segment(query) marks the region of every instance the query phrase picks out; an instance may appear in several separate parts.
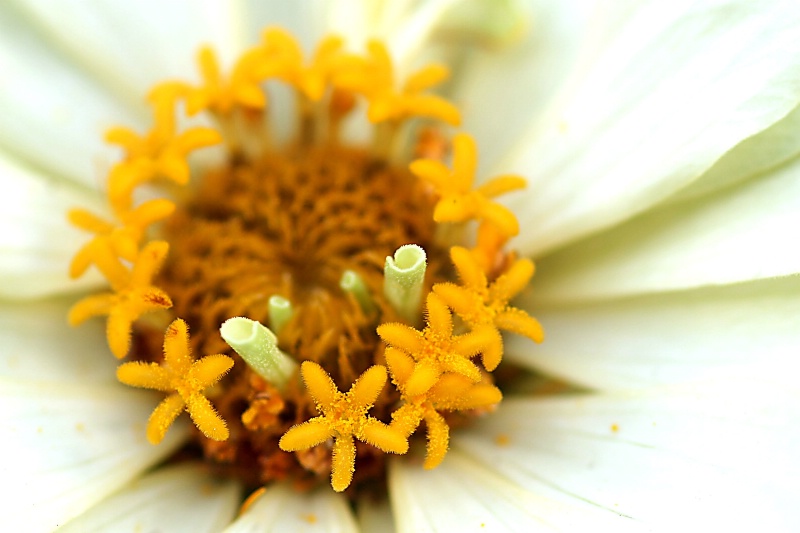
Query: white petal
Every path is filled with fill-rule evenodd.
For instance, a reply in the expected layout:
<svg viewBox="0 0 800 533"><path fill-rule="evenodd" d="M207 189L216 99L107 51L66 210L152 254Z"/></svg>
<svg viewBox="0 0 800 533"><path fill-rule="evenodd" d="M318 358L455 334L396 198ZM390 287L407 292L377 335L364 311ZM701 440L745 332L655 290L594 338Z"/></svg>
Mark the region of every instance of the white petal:
<svg viewBox="0 0 800 533"><path fill-rule="evenodd" d="M43 383L15 383L4 380L0 382L0 427L2 431L4 460L0 465L0 490L4 502L3 529L9 531L49 531L83 512L174 451L188 433L188 426L182 422L170 428L164 441L158 446L149 445L145 437L145 426L149 415L156 403L154 395L113 386Z"/></svg>
<svg viewBox="0 0 800 533"><path fill-rule="evenodd" d="M360 530L365 533L373 532L392 533L396 533L395 520L390 506L387 501L379 500L371 494L359 500L357 507L357 517Z"/></svg>
<svg viewBox="0 0 800 533"><path fill-rule="evenodd" d="M768 175L712 195L665 206L635 218L609 231L579 242L540 261L535 286L537 302L574 302L731 283L800 273L800 248L797 244L797 230L800 226L800 158L791 163Z"/></svg>
<svg viewBox="0 0 800 533"><path fill-rule="evenodd" d="M4 280L0 288L0 297L31 298L67 291L77 291L102 284L102 279L93 269L79 280L69 280L68 270L71 259L83 244L88 240L89 234L79 231L67 222L67 209L83 206L103 216L107 209L103 208L98 195L64 181L48 180L40 174L0 154L0 174L3 178L0 187L0 227L5 228L0 234L0 278Z"/></svg>
<svg viewBox="0 0 800 533"><path fill-rule="evenodd" d="M324 32L326 20L326 9L329 3L324 0L306 0L302 2L265 2L258 0L245 0L243 9L246 23L245 32L247 45L253 45L261 41L262 30L269 26L278 26L290 32L302 45L306 54L310 55L316 47Z"/></svg>
<svg viewBox="0 0 800 533"><path fill-rule="evenodd" d="M392 55L398 75L402 77L408 74L411 68L420 68L419 57L427 52L426 45L431 43L430 39L445 20L449 9L455 4L457 0L429 0L413 2L372 2L361 0L337 0L328 2L327 16L324 24L328 30L346 37L348 44L356 49L361 48L368 39L379 39L386 44Z"/></svg>
<svg viewBox="0 0 800 533"><path fill-rule="evenodd" d="M800 351L800 275L722 287L646 296L623 300L533 311L544 326L546 337L542 344L536 345L517 336L510 336L507 345L508 360L539 369L574 382L601 389L641 389L657 384L688 382L716 376L771 376L791 382L796 381L797 356Z"/></svg>
<svg viewBox="0 0 800 533"><path fill-rule="evenodd" d="M781 120L762 132L743 141L719 159L709 170L693 183L676 194L670 201L680 200L704 195L761 174L789 161L797 156L800 152L800 105Z"/></svg>
<svg viewBox="0 0 800 533"><path fill-rule="evenodd" d="M262 533L294 531L308 533L318 532L323 533L341 533L358 531L355 519L344 497L335 493L328 487L322 487L310 493L300 493L283 484L268 486L266 490L225 532L229 533Z"/></svg>
<svg viewBox="0 0 800 533"><path fill-rule="evenodd" d="M490 464L485 466L456 450L451 450L441 465L432 471L424 471L420 461L404 459L392 461L389 472L391 500L399 532L430 533L441 531L475 532L560 531L610 531L612 526L617 531L629 530L627 518L605 515L599 511L560 501L525 489L515 482L498 475Z"/></svg>
<svg viewBox="0 0 800 533"><path fill-rule="evenodd" d="M621 27L561 109L532 129L502 166L523 173L532 179L527 193L509 196L509 204L519 213L521 226L529 228L517 244L524 253L541 253L624 220L665 199L703 174L713 163L741 141L771 126L797 106L800 92L800 41L796 38L800 15L795 3L742 0L697 3L685 1L647 3Z"/></svg>
<svg viewBox="0 0 800 533"><path fill-rule="evenodd" d="M232 519L239 505L240 490L235 482L216 479L203 472L202 465L194 464L183 464L158 470L135 481L59 529L59 533L81 533L115 531L158 531L204 533L215 533L222 530Z"/></svg>
<svg viewBox="0 0 800 533"><path fill-rule="evenodd" d="M454 435L454 445L507 479L543 496L631 517L649 530L670 531L795 531L800 525L795 496L800 488L800 464L798 460L800 399L796 388L779 388L773 384L744 381L735 384L644 395L590 396L537 400L505 400L499 409L472 428Z"/></svg>
<svg viewBox="0 0 800 533"><path fill-rule="evenodd" d="M525 40L500 51L491 49L472 50L455 73L454 100L463 108L464 118L463 128L475 136L479 147L480 174L484 176L520 137L533 120L539 116L556 95L556 91L563 83L587 50L583 45L590 36L589 30L596 21L598 13L593 12L597 0L572 0L555 2L544 0L520 3L527 13L527 27ZM532 182L538 176L528 175Z"/></svg>
<svg viewBox="0 0 800 533"><path fill-rule="evenodd" d="M129 102L136 103L141 102L152 85L164 79L179 77L189 80L197 79L195 56L198 47L205 43L212 45L229 62L242 48L242 22L236 1L228 2L185 0L162 2L155 0L143 0L135 2L120 2L105 0L70 5L68 10L57 9L47 0L22 0L17 4L52 45L70 56L90 74Z"/></svg>
<svg viewBox="0 0 800 533"><path fill-rule="evenodd" d="M138 116L128 113L120 101L115 99L57 51L50 48L7 8L0 8L0 72L6 81L0 94L0 106L3 110L3 119L0 123L0 146L55 176L64 177L96 189L110 165L111 153L104 145L103 136L106 129L115 124L123 124L136 128L142 126ZM54 13L63 15L63 10L51 8Z"/></svg>
<svg viewBox="0 0 800 533"><path fill-rule="evenodd" d="M16 303L0 302L0 337L3 341L0 350L0 377L13 381L38 381L60 383L79 382L85 384L116 383L115 370L118 362L111 355L106 342L104 324L100 321L91 321L76 328L70 327L67 323L66 316L72 303L71 299Z"/></svg>
<svg viewBox="0 0 800 533"><path fill-rule="evenodd" d="M325 17L324 24L327 30L345 37L349 45L357 48L363 46L368 39L379 37L381 30L387 31L386 27L380 28L384 15L388 13L398 22L408 16L411 2L373 2L361 0L334 0L327 3L327 10Z"/></svg>
<svg viewBox="0 0 800 533"><path fill-rule="evenodd" d="M426 49L435 33L446 20L450 11L459 8L457 0L429 0L413 5L406 3L406 13L402 12L402 2L385 3L380 16L380 20L372 29L374 36L385 41L396 60L398 72L401 77L410 74L412 68L420 68L419 62L414 60L426 56Z"/></svg>

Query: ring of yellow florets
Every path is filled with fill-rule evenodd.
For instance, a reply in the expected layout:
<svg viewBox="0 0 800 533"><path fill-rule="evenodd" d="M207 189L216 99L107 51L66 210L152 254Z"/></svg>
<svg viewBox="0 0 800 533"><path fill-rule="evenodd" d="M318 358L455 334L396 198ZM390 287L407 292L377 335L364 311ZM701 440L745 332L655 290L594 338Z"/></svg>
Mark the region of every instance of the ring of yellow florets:
<svg viewBox="0 0 800 533"><path fill-rule="evenodd" d="M338 126L360 98L365 101L368 120L394 134L407 119L422 117L459 125L459 110L444 98L426 92L447 77L447 68L437 65L426 67L399 84L387 49L378 41L369 42L365 56L346 51L340 37L325 38L307 64L297 43L287 32L273 28L265 30L261 44L245 52L236 62L229 76L222 75L213 50L203 47L198 56L203 83L163 82L148 94L154 113L154 128L144 136L121 126L110 130L105 139L123 149L125 157L108 172L108 200L114 219L110 222L79 208L69 212L70 223L94 235L76 254L69 271L76 278L93 265L109 280L111 292L90 296L76 303L68 317L73 326L96 315L107 315L107 337L112 354L123 359L131 349L131 326L145 314L172 307L171 295L151 284L169 251L168 242L147 240L148 228L172 215L176 205L165 198L135 204L134 192L144 184L165 180L182 187L190 181L188 157L194 150L224 142L233 155L253 149L247 144L261 134L254 121L270 105L261 85L268 80L280 80L295 89L299 104L301 141L315 138L320 106L327 102L327 141L338 142ZM419 331L410 323L381 323L376 331L388 346L385 357L391 382L400 400L392 412L389 425L368 415L387 381L387 367L378 364L367 369L343 394L322 366L306 361L300 367L300 375L320 415L292 427L279 441L284 451L304 450L333 439L332 486L340 492L352 482L357 439L388 453L407 453L409 437L424 420L429 434L425 468L436 467L447 452L450 431L442 413L488 407L500 401L502 394L485 378L502 360L502 330L525 335L538 342L544 337L537 321L507 303L526 286L533 273L533 264L504 250L507 241L520 230L515 216L491 198L525 186L522 177L501 176L474 188L477 149L472 138L462 132L453 138L453 169L437 159L419 159L410 164L411 172L431 187L438 199L432 218L438 223L478 222L477 244L471 249L453 246L450 256L462 283L436 283L426 298L427 324ZM192 358L187 324L178 317L165 329L162 363L135 361L123 363L116 372L121 383L168 393L148 421L147 436L156 445L184 409L207 439L223 441L230 437L226 424L204 393L234 366L234 358L220 354ZM189 116L203 111L210 114L218 127L197 127L177 131L177 112L182 107ZM392 143L378 134L375 152L384 157ZM284 403L274 398L258 400L273 407L270 416L277 416ZM367 310L369 294L353 291ZM441 153L441 148L424 146L420 153ZM255 413L247 410L242 417L254 424ZM461 331L453 324L453 312L461 319ZM482 370L471 359L479 354L482 358ZM276 395L285 383L274 382ZM272 357L285 357L273 349Z"/></svg>

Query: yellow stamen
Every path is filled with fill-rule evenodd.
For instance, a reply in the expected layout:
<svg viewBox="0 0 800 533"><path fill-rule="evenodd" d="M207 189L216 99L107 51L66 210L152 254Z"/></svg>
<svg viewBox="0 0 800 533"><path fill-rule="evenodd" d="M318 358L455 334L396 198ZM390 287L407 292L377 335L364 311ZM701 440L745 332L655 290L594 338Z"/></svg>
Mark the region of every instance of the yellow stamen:
<svg viewBox="0 0 800 533"><path fill-rule="evenodd" d="M416 396L424 393L432 387L444 372L453 372L462 375L474 382L480 381L481 376L480 369L469 359L487 348L493 341L492 333L484 328L461 335L453 335L452 314L443 301L433 293L429 293L426 301L427 309L427 325L422 332L402 323L388 323L380 325L377 329L377 333L387 344L408 354L417 362L405 386L408 396Z"/></svg>
<svg viewBox="0 0 800 533"><path fill-rule="evenodd" d="M117 370L117 377L121 382L131 386L168 392L172 392L156 408L149 419L147 429L147 438L153 444L158 444L164 437L168 429L180 413L185 409L190 415L195 424L205 436L212 440L223 441L228 439L229 433L226 423L218 414L204 394L205 390L215 384L232 368L234 360L223 354L208 355L196 361L192 358L189 346L188 326L182 319L175 319L166 330L163 343L164 361L162 365L137 361L123 364Z"/></svg>
<svg viewBox="0 0 800 533"><path fill-rule="evenodd" d="M168 243L160 241L154 241L147 244L138 255L135 263L130 271L118 260L109 246L99 243L90 247L89 251L92 255L90 259L106 276L115 291L89 296L74 304L69 313L68 319L71 325L75 326L93 316L108 315L107 326L107 339L112 353L118 358L124 357L130 348L132 323L144 314L157 309L169 308L173 305L170 297L162 290L151 285L151 280L161 266L167 254Z"/></svg>
<svg viewBox="0 0 800 533"><path fill-rule="evenodd" d="M113 208L123 212L129 210L132 202L131 194L134 188L143 183L159 178L165 178L179 185L188 183L190 172L187 157L194 150L216 144L221 141L221 136L214 128L198 127L176 134L175 116L175 105L180 92L175 83L165 83L152 90L148 98L154 109L154 127L145 135L139 135L128 128L116 127L108 130L105 137L108 142L122 147L125 152L125 159L113 168L109 177L109 195Z"/></svg>
<svg viewBox="0 0 800 533"><path fill-rule="evenodd" d="M477 151L475 143L471 136L461 133L454 137L454 159L452 171L440 161L424 159L413 161L410 166L411 172L433 185L441 197L434 210L434 219L438 222L463 222L474 219L491 223L500 232L507 237L518 235L519 226L515 215L507 208L489 199L505 193L525 187L526 183L523 178L513 175L505 175L496 177L473 190L477 157Z"/></svg>
<svg viewBox="0 0 800 533"><path fill-rule="evenodd" d="M263 50L266 60L266 70L276 77L295 87L298 91L311 101L317 102L322 98L340 59L343 41L339 36L329 36L322 40L318 46L313 57L307 66L303 64L303 53L296 39L290 34L284 30L272 27L265 30L263 34Z"/></svg>
<svg viewBox="0 0 800 533"><path fill-rule="evenodd" d="M432 65L424 68L411 76L405 84L398 89L395 84L395 75L391 58L382 42L372 40L367 44L367 58L350 57L335 77L335 83L342 87L365 96L369 102L368 119L374 124L388 121L397 122L414 117L426 117L440 120L455 126L460 125L460 113L455 106L443 98L423 92L447 78L449 73L446 67L439 65Z"/></svg>
<svg viewBox="0 0 800 533"><path fill-rule="evenodd" d="M386 381L386 368L379 365L371 366L355 382L347 393L340 392L333 381L324 369L316 363L305 361L301 367L302 377L321 415L293 427L280 439L279 446L283 451L296 451L313 447L330 438L334 439L332 471L331 479L334 490L341 492L349 486L355 467L355 438L390 453L407 453L408 442L400 432L366 414L375 402Z"/></svg>
<svg viewBox="0 0 800 533"><path fill-rule="evenodd" d="M120 258L134 262L139 252L138 247L148 227L172 214L175 209L175 204L165 199L156 199L143 203L134 210L122 212L119 216L120 225L108 222L83 209L73 209L68 214L69 221L76 227L95 234L94 238L76 253L70 265L70 277L74 279L80 277L92 263L98 247L108 247Z"/></svg>
<svg viewBox="0 0 800 533"><path fill-rule="evenodd" d="M473 383L462 375L450 373L442 375L436 384L424 394L414 397L410 396L408 386L414 374L414 362L410 356L401 351L390 347L386 351L386 360L394 383L398 388L406 403L393 413L391 425L406 436L410 436L416 429L422 420L426 421L428 439L426 457L423 468L432 469L439 465L445 456L449 446L449 426L439 412L446 411L465 410L488 407L501 401L502 395L496 387L483 383Z"/></svg>
<svg viewBox="0 0 800 533"><path fill-rule="evenodd" d="M263 56L260 50L256 48L244 53L237 61L233 68L229 79L225 79L220 70L216 55L211 47L204 47L199 51L197 59L203 83L197 87L182 83L177 83L186 99L186 112L191 116L203 110L208 110L220 118L229 116L237 106L252 111L261 111L267 106L266 97L260 86L267 74L262 67Z"/></svg>
<svg viewBox="0 0 800 533"><path fill-rule="evenodd" d="M508 305L509 300L519 293L528 283L534 272L534 263L528 259L522 259L515 261L506 272L490 284L480 265L466 249L459 247L451 247L451 257L463 285L457 285L453 283L442 283L434 285L433 291L469 325L474 328L487 327L494 329L493 341L483 354L483 363L487 370L492 371L497 367L502 356L502 338L497 330L504 330L523 335L537 342L542 342L544 334L540 323L523 311Z"/></svg>

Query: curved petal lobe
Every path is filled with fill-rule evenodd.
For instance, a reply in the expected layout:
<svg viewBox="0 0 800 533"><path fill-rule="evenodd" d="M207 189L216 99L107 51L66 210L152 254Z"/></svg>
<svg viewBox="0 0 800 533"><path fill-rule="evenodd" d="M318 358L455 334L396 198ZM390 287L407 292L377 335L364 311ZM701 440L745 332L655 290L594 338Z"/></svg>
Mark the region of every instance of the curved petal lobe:
<svg viewBox="0 0 800 533"><path fill-rule="evenodd" d="M186 424L174 428L160 446L153 446L145 440L144 423L155 402L153 395L111 386L0 381L0 424L5 434L4 453L8 459L0 465L0 491L4 496L3 528L12 531L49 531L82 513L133 479L142 472L171 454L188 434Z"/></svg>
<svg viewBox="0 0 800 533"><path fill-rule="evenodd" d="M240 491L235 482L221 481L206 474L202 466L197 464L183 464L160 469L135 481L59 529L63 533L83 533L113 531L189 531L200 533L215 533L221 530L233 519L239 504Z"/></svg>
<svg viewBox="0 0 800 533"><path fill-rule="evenodd" d="M800 42L796 37L800 14L793 2L767 2L736 0L698 3L685 0L672 2L646 1L618 29L583 76L574 80L575 89L564 92L564 101L541 126L534 126L503 164L503 168L531 177L527 191L510 197L508 203L519 215L521 226L531 228L516 243L524 253L541 253L618 223L662 201L702 176L720 157L743 140L774 125L798 105L800 90Z"/></svg>
<svg viewBox="0 0 800 533"><path fill-rule="evenodd" d="M611 230L581 241L537 262L536 301L543 306L634 296L642 294L680 290L712 285L723 285L800 273L800 248L797 244L797 230L800 226L800 158L762 177L711 195L669 205L637 217Z"/></svg>
<svg viewBox="0 0 800 533"><path fill-rule="evenodd" d="M572 398L505 400L496 413L454 437L454 447L506 480L538 494L585 508L601 510L608 516L626 515L648 531L706 530L710 529L792 531L800 525L794 496L800 487L800 463L796 452L800 439L796 421L800 414L798 390L767 382L745 381L709 384L702 387L624 395L582 395Z"/></svg>
<svg viewBox="0 0 800 533"><path fill-rule="evenodd" d="M300 493L285 485L277 484L270 487L250 505L246 509L241 516L226 529L224 533L247 533L251 532L268 533L280 533L290 531L303 531L309 533L357 533L358 529L353 515L344 497L331 491L329 487L324 487L309 493Z"/></svg>
<svg viewBox="0 0 800 533"><path fill-rule="evenodd" d="M547 341L538 346L520 337L509 338L507 346L506 358L589 387L609 390L642 389L661 384L680 383L727 376L773 377L788 383L796 382L797 355L800 344L800 275L733 285L596 303L535 309L547 333Z"/></svg>

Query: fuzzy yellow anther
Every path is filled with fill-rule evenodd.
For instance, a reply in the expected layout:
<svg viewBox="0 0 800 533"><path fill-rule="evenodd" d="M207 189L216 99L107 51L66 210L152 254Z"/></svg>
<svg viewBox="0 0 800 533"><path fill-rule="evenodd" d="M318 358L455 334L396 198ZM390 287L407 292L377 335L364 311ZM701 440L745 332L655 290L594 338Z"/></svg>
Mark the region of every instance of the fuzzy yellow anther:
<svg viewBox="0 0 800 533"><path fill-rule="evenodd" d="M503 347L499 329L523 335L537 342L541 342L545 335L539 322L524 311L508 305L509 300L525 288L534 273L534 263L528 259L520 259L513 263L507 271L490 284L482 268L469 251L461 247L451 247L451 258L463 285L451 283L434 284L433 291L472 328L487 327L494 330L493 341L483 355L483 363L487 370L495 370L502 356Z"/></svg>
<svg viewBox="0 0 800 533"><path fill-rule="evenodd" d="M453 335L452 314L443 301L435 294L429 293L426 300L427 312L427 326L421 331L400 323L388 323L380 325L377 329L378 335L390 346L404 352L413 358L415 362L414 369L404 386L408 395L413 397L424 393L433 387L443 373L452 372L464 376L473 382L478 382L481 378L480 369L469 359L485 350L494 340L491 329L479 328L462 335Z"/></svg>
<svg viewBox="0 0 800 533"><path fill-rule="evenodd" d="M168 429L180 413L185 409L201 432L210 439L218 441L228 440L229 434L226 423L219 415L204 394L205 390L218 382L232 367L234 363L232 358L221 354L209 355L197 360L192 359L189 344L188 327L182 319L175 319L166 330L163 343L164 361L162 365L138 361L126 363L117 368L117 378L123 383L131 386L157 390L171 393L156 408L148 420L147 437L152 444L158 444L164 437Z"/></svg>
<svg viewBox="0 0 800 533"><path fill-rule="evenodd" d="M347 393L340 392L331 378L320 365L306 360L301 366L301 376L321 415L289 429L278 442L283 451L295 451L310 448L330 439L334 438L331 480L334 490L339 492L345 490L351 482L355 466L355 438L387 452L402 454L407 452L408 446L407 438L398 431L366 414L375 402L387 379L386 368L379 365L371 366L355 382Z"/></svg>
<svg viewBox="0 0 800 533"><path fill-rule="evenodd" d="M106 277L111 285L113 292L99 294L86 297L74 304L69 313L68 319L71 325L75 326L93 316L108 315L107 326L107 339L112 353L118 358L124 357L130 348L132 323L142 315L153 310L172 307L172 301L164 291L151 285L151 280L160 268L168 252L168 243L161 241L154 241L147 244L138 255L132 269L128 270L115 255L109 244L101 242L90 248L91 255L88 260L96 265Z"/></svg>
<svg viewBox="0 0 800 533"><path fill-rule="evenodd" d="M474 219L491 223L505 236L510 237L519 234L519 224L514 214L507 208L489 199L526 186L524 178L514 175L503 175L494 178L473 190L477 160L477 149L472 137L462 132L453 138L454 153L453 170L437 160L420 159L411 163L410 168L412 173L433 185L441 197L434 210L434 220L438 222L463 222Z"/></svg>
<svg viewBox="0 0 800 533"><path fill-rule="evenodd" d="M105 138L107 142L121 146L126 154L124 160L113 168L108 179L109 195L112 206L118 211L129 211L132 202L131 193L136 186L155 179L164 178L180 185L187 184L191 172L186 158L194 150L219 143L222 139L219 133L213 128L199 127L189 129L179 134L176 132L175 115L175 104L181 93L180 87L174 83L165 83L155 87L147 97L154 109L154 126L146 135L140 135L128 128L116 127L107 131Z"/></svg>
<svg viewBox="0 0 800 533"><path fill-rule="evenodd" d="M367 58L348 57L335 77L335 83L339 86L365 96L369 102L368 117L373 124L388 121L398 122L413 117L425 117L441 120L456 127L460 124L460 113L454 105L441 97L423 92L445 80L450 75L446 67L439 65L430 65L413 74L399 89L396 85L394 69L391 58L384 44L374 39L367 44Z"/></svg>
<svg viewBox="0 0 800 533"><path fill-rule="evenodd" d="M105 220L84 209L74 209L68 212L68 218L71 224L96 236L78 251L71 262L69 271L70 277L74 279L80 277L93 262L98 247L108 247L120 258L134 262L139 252L139 245L147 229L150 225L171 215L175 208L174 202L164 199L156 199L143 203L135 209L119 213L117 224Z"/></svg>

